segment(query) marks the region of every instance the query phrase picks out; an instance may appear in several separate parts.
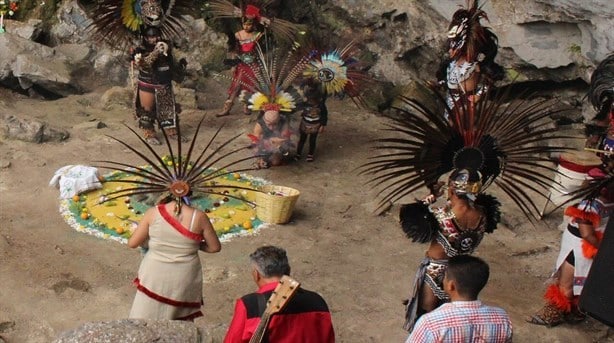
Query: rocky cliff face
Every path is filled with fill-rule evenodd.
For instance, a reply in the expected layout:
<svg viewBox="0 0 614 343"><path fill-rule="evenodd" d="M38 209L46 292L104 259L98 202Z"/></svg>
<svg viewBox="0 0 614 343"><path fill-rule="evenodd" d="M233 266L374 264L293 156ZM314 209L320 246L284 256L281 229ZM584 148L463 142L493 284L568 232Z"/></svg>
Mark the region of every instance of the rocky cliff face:
<svg viewBox="0 0 614 343"><path fill-rule="evenodd" d="M614 42L611 32L614 28L611 23L614 16L614 3L606 0L588 2L569 0L556 2L540 0L523 0L515 1L489 0L483 6L490 19L489 25L499 37L500 51L498 62L506 68L510 77L520 80L549 80L560 82L580 78L587 81L593 66L614 49ZM375 2L356 0L339 0L334 3L344 9L351 18L358 18L363 23L372 23L369 28L372 32L368 47L379 54L380 58L375 68L380 71L385 78L394 82L404 83L411 77L430 78L441 53L449 20L461 1L414 1L392 0Z"/></svg>
<svg viewBox="0 0 614 343"><path fill-rule="evenodd" d="M607 0L584 1L580 0L563 0L554 2L543 0L489 0L483 5L491 21L487 23L499 37L500 50L497 60L507 70L507 77L503 84L515 81L557 89L571 86L581 89L585 86L595 65L614 49L614 39L611 33L614 14L614 2ZM383 0L376 2L365 0L288 1L278 8L281 17L305 23L313 30L336 40L358 39L370 54L373 74L387 89L403 87L413 81L432 79L442 55L449 18L462 2L431 0L414 1L400 0ZM63 3L56 13L57 21L48 32L41 32L40 22L32 21L26 23L10 21L1 42L6 48L19 46L19 49L3 49L0 65L0 83L21 90L43 89L42 93L63 96L92 89L98 84L125 84L130 71L123 52L115 51L111 48L93 44L85 30L88 20L86 15L74 0ZM225 52L226 34L215 25L211 26L202 19L194 19L187 35L178 43L182 54L187 58L190 77L184 86L204 92L211 73L222 70L221 61ZM44 78L38 70L44 69L52 81ZM375 101L386 101L384 95Z"/></svg>

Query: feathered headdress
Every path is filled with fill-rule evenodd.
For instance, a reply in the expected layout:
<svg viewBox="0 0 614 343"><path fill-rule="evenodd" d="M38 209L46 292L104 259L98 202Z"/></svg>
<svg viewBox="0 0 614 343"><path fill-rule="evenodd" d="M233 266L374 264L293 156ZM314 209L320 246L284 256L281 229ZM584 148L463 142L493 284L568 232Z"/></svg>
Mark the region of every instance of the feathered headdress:
<svg viewBox="0 0 614 343"><path fill-rule="evenodd" d="M164 158L153 149L151 145L136 132L132 128L128 127L143 144L144 149L138 149L115 137L109 136L140 157L140 158L151 167L147 167L106 160L96 162L103 164L98 167L116 170L138 177L137 180L117 180L113 182L124 182L136 186L120 189L108 194L107 201L131 195L144 194L160 194L161 198L174 197L178 205L175 212L180 213L182 203L190 204L190 197L192 193L203 193L214 194L244 200L236 197L231 194L224 194L222 189L231 187L241 189L248 189L240 187L221 184L206 184L215 178L222 176L255 169L253 167L232 169L240 163L259 157L249 154L245 157L234 157L243 150L249 149L248 145L228 151L228 146L242 134L236 135L225 141L216 148L211 148L222 127L217 130L200 154L195 151L195 143L204 120L204 116L200 121L186 155L182 155L183 151L181 139L177 139L177 147L174 151L166 133L162 130L170 158L171 163L165 162ZM178 136L181 137L180 127L177 127ZM196 160L192 160L193 154L197 154Z"/></svg>
<svg viewBox="0 0 614 343"><path fill-rule="evenodd" d="M448 39L449 47L452 51L452 59L462 55L469 61L473 61L494 60L497 52L498 39L496 35L488 28L481 25L480 21L483 19L488 20L487 14L482 9L477 0L467 0L466 8L461 8L454 13L448 28Z"/></svg>
<svg viewBox="0 0 614 343"><path fill-rule="evenodd" d="M594 120L605 120L614 107L614 53L612 53L600 63L592 74L591 77L590 87L588 95L591 103L597 112Z"/></svg>
<svg viewBox="0 0 614 343"><path fill-rule="evenodd" d="M614 116L611 114L614 109L614 53L606 57L597 67L591 76L591 81L588 96L590 101L597 113L593 120L605 121L609 122L608 132L613 129L614 121ZM601 157L603 163L601 169L594 169L589 173L591 177L585 186L570 194L571 198L566 203L582 199L592 200L599 197L604 190L608 190L612 191L614 184L614 156L608 151L602 151L599 156ZM588 124L587 128L600 126ZM610 199L614 197L614 194L609 194ZM605 131L599 134L606 135Z"/></svg>
<svg viewBox="0 0 614 343"><path fill-rule="evenodd" d="M446 121L439 111L432 111L419 101L407 98L401 98L402 106L396 108L400 115L394 118L392 124L387 125L386 131L395 132L395 137L376 139L375 150L385 152L381 155L372 157L371 161L362 166L361 173L375 176L367 183L381 189L382 200L381 205L398 200L423 186L435 183L444 174L454 169L471 169L481 172L482 190L494 183L510 197L528 218L539 218L539 210L536 204L535 194L545 197L555 173L547 154L570 150L567 146L553 144L551 139L572 138L562 134L551 125L550 116L564 110L551 108L553 102L545 100L529 103L525 100L516 100L506 106L504 102L508 94L483 94L474 109L462 102L449 109L441 95L437 97L437 102L454 114L454 122Z"/></svg>
<svg viewBox="0 0 614 343"><path fill-rule="evenodd" d="M269 18L264 15L266 8L273 0L254 1L244 6L238 7L228 0L212 0L206 4L213 18L241 18L242 20L249 19L256 21L270 29L274 36L278 39L292 42L296 39L298 34L302 33L303 26L278 18Z"/></svg>
<svg viewBox="0 0 614 343"><path fill-rule="evenodd" d="M247 91L248 95L244 100L248 102L248 108L255 112L271 110L285 112L291 112L296 108L298 96L294 90L290 87L295 79L301 75L309 60L310 56L296 57L293 51L281 55L276 51L268 55L263 52L258 44L255 49L257 53L255 61L248 66L253 72L253 76L249 75L242 75L234 80L242 85ZM241 80L241 76L248 79L245 81ZM218 76L225 77L219 73Z"/></svg>
<svg viewBox="0 0 614 343"><path fill-rule="evenodd" d="M323 91L328 95L332 95L347 94L358 104L364 105L360 93L361 88L371 79L358 58L359 51L354 40L340 49L336 48L321 50L315 50L311 53L312 57L303 73L303 76L312 80L321 85Z"/></svg>
<svg viewBox="0 0 614 343"><path fill-rule="evenodd" d="M195 2L188 0L98 0L94 5L82 4L86 12L92 21L88 28L101 40L105 41L115 48L122 49L134 42L146 27L158 27L161 31L163 39L172 40L178 37L185 32L185 15L194 14L197 9Z"/></svg>

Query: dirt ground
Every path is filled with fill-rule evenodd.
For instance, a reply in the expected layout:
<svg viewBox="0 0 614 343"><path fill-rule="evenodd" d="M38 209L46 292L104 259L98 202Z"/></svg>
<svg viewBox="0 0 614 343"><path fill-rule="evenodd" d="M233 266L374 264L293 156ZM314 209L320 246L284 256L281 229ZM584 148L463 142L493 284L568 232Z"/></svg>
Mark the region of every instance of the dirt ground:
<svg viewBox="0 0 614 343"><path fill-rule="evenodd" d="M257 247L268 243L287 248L294 276L305 288L320 292L330 305L338 342L402 342L407 334L402 330L403 314L402 300L406 298L414 272L427 246L412 243L403 236L396 219L397 207L382 216L374 216L367 205L375 199L372 189L363 185L366 179L354 171L372 154L367 143L378 135L384 117L358 109L349 101L330 100L329 127L320 138L315 163L302 162L274 169L255 171L250 174L302 191L292 220L288 225L270 227L253 236L235 238L224 244L220 254L202 254L204 273L205 316L196 321L197 325L206 326L219 334L230 321L235 299L256 289L250 277L247 256ZM0 90L0 113L35 118L70 131L70 139L61 143L36 144L2 138L0 144L0 261L0 336L7 342L49 342L63 331L74 328L85 322L114 320L127 317L135 291L131 283L140 262L140 253L116 242L104 240L75 231L66 224L58 212L58 190L47 186L51 177L62 165L88 164L101 159L136 161L134 156L103 135L110 134L134 143L136 139L121 123L133 125L129 108L102 109L98 105L102 91L52 101L36 101ZM562 216L560 211L533 226L513 207L505 206L505 225L486 237L476 253L491 265L491 279L481 297L484 302L505 308L512 318L515 342L614 342L612 330L592 318L576 326L567 325L551 328L528 325L522 318L540 307L545 282L555 261L561 234L557 227ZM235 108L235 115L217 119L212 108L206 119L206 138L224 121L228 121L223 136L251 129L253 118L244 116ZM184 130L190 135L205 111L187 110L182 114ZM101 121L108 127L78 129L93 120Z"/></svg>

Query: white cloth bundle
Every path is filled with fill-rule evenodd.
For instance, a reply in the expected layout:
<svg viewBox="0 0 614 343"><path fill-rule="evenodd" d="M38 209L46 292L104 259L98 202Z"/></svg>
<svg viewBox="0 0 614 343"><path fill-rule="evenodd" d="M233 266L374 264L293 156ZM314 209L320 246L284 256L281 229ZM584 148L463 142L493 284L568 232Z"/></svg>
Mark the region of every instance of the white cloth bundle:
<svg viewBox="0 0 614 343"><path fill-rule="evenodd" d="M60 192L60 198L67 199L79 194L90 190L102 188L101 178L99 176L97 168L83 165L67 165L56 171L49 183L49 186L59 188Z"/></svg>

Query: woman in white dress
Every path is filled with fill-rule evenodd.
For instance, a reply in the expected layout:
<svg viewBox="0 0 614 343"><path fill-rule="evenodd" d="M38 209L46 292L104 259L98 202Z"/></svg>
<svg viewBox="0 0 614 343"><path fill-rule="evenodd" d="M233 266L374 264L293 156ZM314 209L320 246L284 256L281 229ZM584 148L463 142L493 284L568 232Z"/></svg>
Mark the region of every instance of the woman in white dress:
<svg viewBox="0 0 614 343"><path fill-rule="evenodd" d="M137 277L134 281L137 291L129 317L136 318L183 320L191 320L202 315L201 309L202 301L202 269L198 251L204 251L208 253L215 253L221 251L221 245L208 217L203 211L184 205L178 215L172 214L178 203L169 196L170 201L161 204L148 210L128 242L129 247L136 248L147 241L148 249L141 263Z"/></svg>

